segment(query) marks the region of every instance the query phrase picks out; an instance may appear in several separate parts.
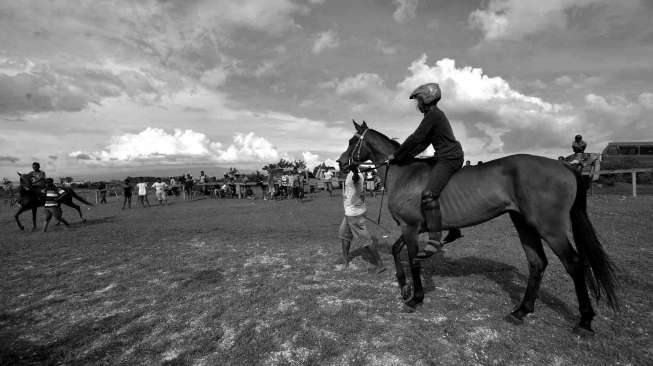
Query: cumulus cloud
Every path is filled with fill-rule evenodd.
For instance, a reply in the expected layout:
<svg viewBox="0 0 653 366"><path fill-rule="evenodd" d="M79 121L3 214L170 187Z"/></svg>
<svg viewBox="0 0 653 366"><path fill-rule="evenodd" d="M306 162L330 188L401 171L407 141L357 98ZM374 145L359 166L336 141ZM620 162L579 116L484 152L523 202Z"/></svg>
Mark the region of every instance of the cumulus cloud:
<svg viewBox="0 0 653 366"><path fill-rule="evenodd" d="M340 45L340 41L335 31L331 30L320 33L319 34L314 42L312 50L313 54L318 54L322 52L327 49L336 48Z"/></svg>
<svg viewBox="0 0 653 366"><path fill-rule="evenodd" d="M397 53L397 51L395 47L388 46L386 43L379 39L377 39L376 42L375 49L385 55L393 55Z"/></svg>
<svg viewBox="0 0 653 366"><path fill-rule="evenodd" d="M415 18L416 9L418 5L419 0L393 0L393 2L397 7L394 13L393 12L393 17L397 23L403 23L414 18Z"/></svg>
<svg viewBox="0 0 653 366"><path fill-rule="evenodd" d="M13 164L14 163L18 162L20 160L18 157L10 156L0 156L0 163L4 162L8 162Z"/></svg>
<svg viewBox="0 0 653 366"><path fill-rule="evenodd" d="M550 1L528 0L490 0L484 9L477 9L470 14L469 21L471 26L482 31L486 40L494 40L503 39L518 40L527 35L553 29L564 29L567 25L568 20L567 10L596 4L607 3L609 0L562 0Z"/></svg>
<svg viewBox="0 0 653 366"><path fill-rule="evenodd" d="M653 94L645 92L631 99L620 96L603 96L589 93L585 98L585 104L581 109L581 119L585 127L594 139L605 142L609 140L653 140L653 127L649 117L653 111Z"/></svg>
<svg viewBox="0 0 653 366"><path fill-rule="evenodd" d="M314 167L319 165L323 162L320 159L319 155L313 153L309 151L304 151L306 152L302 152L302 159L306 164L307 168L312 170Z"/></svg>
<svg viewBox="0 0 653 366"><path fill-rule="evenodd" d="M90 160L93 164L106 165L123 165L134 162L143 163L175 163L194 162L240 163L263 162L278 160L280 155L272 144L264 138L256 136L253 132L245 134L239 133L234 136L232 143L225 147L222 143L211 141L205 134L191 130L174 129L170 134L162 129L149 127L137 134L126 134L112 138L110 143L101 151L90 152L76 151L68 155L79 160Z"/></svg>

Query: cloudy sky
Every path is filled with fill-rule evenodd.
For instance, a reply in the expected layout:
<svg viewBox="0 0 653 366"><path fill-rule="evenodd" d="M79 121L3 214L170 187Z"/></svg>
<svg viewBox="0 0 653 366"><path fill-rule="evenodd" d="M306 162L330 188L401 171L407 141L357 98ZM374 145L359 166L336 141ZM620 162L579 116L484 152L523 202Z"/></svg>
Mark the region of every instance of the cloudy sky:
<svg viewBox="0 0 653 366"><path fill-rule="evenodd" d="M312 164L339 156L353 132L351 119L366 120L371 127L403 141L417 125L421 118L407 97L415 87L425 82L438 81L444 91L440 106L448 116L469 160L477 161L524 151L551 157L568 154L573 134L583 134L591 151L600 151L609 140L653 140L653 0L464 0L149 0L135 1L68 0L0 1L0 176L13 177L15 170L27 171L36 159L51 176L114 171L128 167L179 166L206 164L254 169L281 158L302 159Z"/></svg>

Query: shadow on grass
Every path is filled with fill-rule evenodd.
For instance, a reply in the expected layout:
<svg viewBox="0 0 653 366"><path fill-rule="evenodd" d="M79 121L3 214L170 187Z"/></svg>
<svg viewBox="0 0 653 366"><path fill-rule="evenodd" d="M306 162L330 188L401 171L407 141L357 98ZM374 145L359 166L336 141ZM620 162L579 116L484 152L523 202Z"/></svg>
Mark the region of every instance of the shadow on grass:
<svg viewBox="0 0 653 366"><path fill-rule="evenodd" d="M437 276L444 277L468 277L474 275L480 275L497 284L510 296L512 304L516 306L521 302L529 276L521 274L517 268L511 265L483 258L470 256L456 259L448 258L442 254L436 254L430 260L422 262L423 284L425 293L436 291L433 277ZM575 321L577 317L573 309L566 303L550 292L540 288L537 301L541 302L564 318L570 321ZM409 277L408 261L402 261L407 274ZM493 292L490 289L480 291ZM572 278L567 278L570 282Z"/></svg>
<svg viewBox="0 0 653 366"><path fill-rule="evenodd" d="M117 221L117 216L113 215L115 216L109 216L105 217L88 219L84 222L75 222L71 223L71 226L81 226L94 225L108 223Z"/></svg>
<svg viewBox="0 0 653 366"><path fill-rule="evenodd" d="M127 333L123 334L119 337L112 337L109 341L85 354L79 354L80 350L90 347L97 339L104 335L113 335L119 329L133 322L143 315L143 311L133 311L133 312L117 314L100 319L82 322L74 326L64 335L54 342L46 344L40 344L26 340L18 334L5 331L0 332L0 364L5 365L63 364L97 364L108 355L121 353L123 349L135 343L151 331L151 324L134 324Z"/></svg>

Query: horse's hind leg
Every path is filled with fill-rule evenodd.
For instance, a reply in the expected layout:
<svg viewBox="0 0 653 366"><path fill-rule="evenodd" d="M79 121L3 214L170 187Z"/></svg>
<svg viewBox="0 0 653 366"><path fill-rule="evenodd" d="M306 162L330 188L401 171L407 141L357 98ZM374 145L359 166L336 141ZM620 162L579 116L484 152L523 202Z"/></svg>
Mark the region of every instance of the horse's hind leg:
<svg viewBox="0 0 653 366"><path fill-rule="evenodd" d="M541 282L544 271L548 263L546 256L544 252L540 236L536 229L525 221L523 216L518 213L511 212L510 216L518 233L529 264L529 276L526 290L523 298L521 302L506 318L510 322L518 324L523 323L523 318L528 314L534 312L534 305Z"/></svg>
<svg viewBox="0 0 653 366"><path fill-rule="evenodd" d="M81 207L78 205L72 202L67 204L68 206L73 208L77 211L80 218L83 224L86 220L83 216L82 214Z"/></svg>
<svg viewBox="0 0 653 366"><path fill-rule="evenodd" d="M36 217L37 211L37 207L33 207L32 210L32 225L33 223L32 231L36 231L37 230Z"/></svg>
<svg viewBox="0 0 653 366"><path fill-rule="evenodd" d="M579 324L574 328L574 332L584 335L595 334L591 327L591 323L595 315L588 292L585 276L585 268L578 254L574 249L564 233L559 234L543 235L544 240L548 243L553 252L558 256L566 270L572 278L579 305L579 309L581 317Z"/></svg>

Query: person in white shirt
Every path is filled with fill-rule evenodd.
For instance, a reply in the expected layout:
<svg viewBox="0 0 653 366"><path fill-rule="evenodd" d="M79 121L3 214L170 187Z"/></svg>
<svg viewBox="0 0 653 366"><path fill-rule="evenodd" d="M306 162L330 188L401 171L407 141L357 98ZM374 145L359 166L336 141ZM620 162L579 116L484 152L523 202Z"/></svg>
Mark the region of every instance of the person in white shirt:
<svg viewBox="0 0 653 366"><path fill-rule="evenodd" d="M332 184L333 172L328 169L323 173L323 177L325 186L325 190L329 191L328 192L331 197L333 191Z"/></svg>
<svg viewBox="0 0 653 366"><path fill-rule="evenodd" d="M151 207L147 195L147 183L143 181L143 178L139 178L139 183L136 184L136 185L138 192L138 200L142 207L145 207L145 202L147 203L148 207Z"/></svg>
<svg viewBox="0 0 653 366"><path fill-rule="evenodd" d="M167 206L167 197L166 190L168 186L166 183L162 182L162 178L157 178L156 182L151 185L155 189L155 193L160 206L164 205L165 203Z"/></svg>
<svg viewBox="0 0 653 366"><path fill-rule="evenodd" d="M370 254L372 264L377 267L377 273L383 272L386 268L383 266L381 258L376 249L378 245L378 239L367 230L365 212L366 214L364 179L363 175L359 172L357 166L351 166L350 170L345 180L343 190L343 203L345 216L344 216L340 226L338 235L341 240L342 248L342 258L346 268L351 260L350 249L352 240L356 239L363 240L365 243L361 249Z"/></svg>

